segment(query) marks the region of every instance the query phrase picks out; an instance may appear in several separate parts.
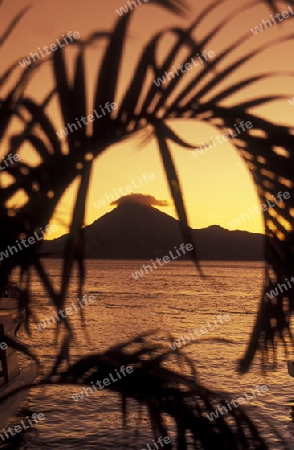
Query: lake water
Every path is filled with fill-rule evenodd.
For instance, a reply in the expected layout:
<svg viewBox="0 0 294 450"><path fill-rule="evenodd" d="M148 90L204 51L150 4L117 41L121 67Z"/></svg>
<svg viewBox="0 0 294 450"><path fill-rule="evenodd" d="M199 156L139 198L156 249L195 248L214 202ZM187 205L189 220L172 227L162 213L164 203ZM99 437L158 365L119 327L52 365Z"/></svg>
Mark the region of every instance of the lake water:
<svg viewBox="0 0 294 450"><path fill-rule="evenodd" d="M262 417L261 426L266 434L268 426L266 422L269 418L281 433L288 438L291 448L294 443L294 425L291 418L291 407L294 403L294 379L288 376L284 354L280 351L278 369L264 377L256 360L249 374L240 377L236 371L236 362L243 354L253 323L262 287L263 275L262 262L203 262L202 267L208 278L201 278L191 262L176 262L167 264L137 281L130 274L142 267L143 261L86 261L87 275L84 293L96 295L96 301L84 308L86 318L88 335L82 332L78 314L72 314L70 318L76 332L76 342L73 348L74 357L96 352L101 352L114 344L127 340L145 331L159 329L162 336L172 333L175 338L188 334L189 330L206 326L208 321L212 322L217 315L229 315L229 321L203 334L203 339L195 337L191 345L187 346L186 351L195 362L202 382L205 386L228 393L228 400L236 399L259 384L268 386L268 392L245 404L253 416L257 414ZM127 431L122 427L120 398L114 393L104 390L89 396L84 401L74 402L71 396L80 391L80 387L46 387L33 390L23 406L44 414L46 419L24 437L29 450L42 449L85 450L123 448L140 450L153 440L146 418L136 434L136 403L131 412L131 426ZM26 340L42 359L46 368L52 363L55 352L54 336L52 327L41 331L34 330L32 336ZM35 276L35 311L39 321L53 315L53 311L39 282ZM46 264L56 284L59 280L60 261L49 260ZM74 279L71 285L71 302L76 299L76 285ZM232 342L213 341L209 338L225 338ZM278 442L271 442L271 449L281 448Z"/></svg>

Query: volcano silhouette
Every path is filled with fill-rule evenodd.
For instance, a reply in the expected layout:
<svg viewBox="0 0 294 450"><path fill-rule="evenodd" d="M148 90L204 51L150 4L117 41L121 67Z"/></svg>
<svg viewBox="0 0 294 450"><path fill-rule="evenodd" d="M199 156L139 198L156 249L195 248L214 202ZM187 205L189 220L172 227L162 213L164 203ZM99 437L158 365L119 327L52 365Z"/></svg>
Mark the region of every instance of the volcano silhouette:
<svg viewBox="0 0 294 450"><path fill-rule="evenodd" d="M125 202L84 228L86 258L107 259L151 259L164 256L175 247L179 247L183 240L178 221L170 216L151 206L139 204L132 202ZM263 249L264 235L252 233L242 231L230 231L216 225L207 228L192 230L193 240L200 259L217 260L263 260ZM66 241L67 234L57 239L45 242L42 251L53 253L51 257L60 257ZM189 253L179 259L190 259Z"/></svg>

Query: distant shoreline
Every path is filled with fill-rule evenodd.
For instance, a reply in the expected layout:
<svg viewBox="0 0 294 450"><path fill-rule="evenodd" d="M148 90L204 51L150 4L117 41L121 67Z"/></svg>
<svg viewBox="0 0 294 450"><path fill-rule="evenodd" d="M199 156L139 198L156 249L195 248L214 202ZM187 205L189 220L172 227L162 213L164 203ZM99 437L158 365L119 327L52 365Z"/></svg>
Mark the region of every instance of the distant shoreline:
<svg viewBox="0 0 294 450"><path fill-rule="evenodd" d="M124 202L116 208L83 229L83 237L85 245L85 257L89 259L130 260L148 261L162 258L183 244L183 238L179 221L152 207L131 202ZM189 241L195 248L197 257L201 260L230 261L264 261L264 244L265 236L257 233L252 233L245 231L230 231L217 225L213 225L203 229L194 229L190 228ZM68 241L68 233L59 238L44 242L41 250L48 258L61 258ZM182 254L180 260L191 260L192 255Z"/></svg>
<svg viewBox="0 0 294 450"><path fill-rule="evenodd" d="M111 261L142 261L146 262L150 261L150 258L146 257L147 258L131 258L119 257L121 258L116 257L110 258L112 257L106 258L105 257L101 258L85 257L84 260ZM251 259L234 259L214 258L216 259L200 257L198 261L208 261L215 262L213 261L226 262L259 262L263 262L266 260L264 259L259 258ZM58 259L62 260L64 258L61 256L52 256L44 255L40 254L40 257L44 259ZM178 260L176 260L177 263L190 261L193 265L194 261L194 260L187 258L182 258ZM154 255L153 258L155 257Z"/></svg>

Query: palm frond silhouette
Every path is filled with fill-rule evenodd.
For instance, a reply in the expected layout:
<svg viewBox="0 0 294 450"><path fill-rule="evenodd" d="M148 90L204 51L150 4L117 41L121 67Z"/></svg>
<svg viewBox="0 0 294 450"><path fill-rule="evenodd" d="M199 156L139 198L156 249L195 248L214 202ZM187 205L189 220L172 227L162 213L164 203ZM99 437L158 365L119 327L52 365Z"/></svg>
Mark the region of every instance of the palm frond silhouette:
<svg viewBox="0 0 294 450"><path fill-rule="evenodd" d="M264 365L275 362L275 343L279 338L287 350L287 337L292 338L289 321L293 305L293 295L290 291L271 300L265 294L275 284L293 276L293 240L292 221L294 208L293 169L294 128L273 123L252 113L252 109L283 98L277 95L265 96L223 106L224 101L230 100L234 94L268 77L282 75L286 73L263 73L248 77L222 88L222 84L235 72L272 45L294 39L294 33L264 45L230 62L232 52L250 38L248 33L227 46L214 60L206 61L199 72L183 87L181 77L176 77L167 84L158 87L151 81L170 69L179 57L184 64L201 52L237 14L255 6L256 1L227 14L219 24L211 29L207 17L223 2L216 1L206 7L187 28L175 27L159 32L145 45L117 110L69 134L63 144L57 137L57 127L47 111L52 101L57 98L64 126L75 122L76 117L86 116L88 112L85 53L93 43L106 41L107 45L96 81L95 92L91 108L98 110L99 106L116 101L122 59L132 12L120 17L112 31L99 31L91 34L86 40L72 43L77 49L73 82L66 69L66 49L55 52L51 61L54 87L40 103L23 92L30 75L30 69L26 71L8 96L2 100L0 110L1 138L8 134L10 122L14 117L22 123L22 131L10 137L9 152L18 153L27 141L39 157L40 163L34 166L22 161L6 169L13 180L10 184L0 187L1 223L0 248L14 244L17 239L31 235L50 221L65 191L76 179L79 183L69 231L69 237L64 253L60 287L56 288L40 258L40 243L1 261L0 282L5 284L10 282L12 272L16 267L20 268L20 306L27 311L27 332L34 317L31 306L31 270L36 270L56 310L64 307L75 262L79 272L79 295L81 295L85 278L83 229L86 203L93 161L110 147L147 128L156 140L171 194L175 204L186 243L192 241L178 172L170 150L171 143L175 143L188 150L197 148L197 143L188 143L171 128L170 122L175 119L194 119L209 123L221 130L231 128L243 120L253 122L255 132L244 133L234 140L234 146L244 159L257 187L260 200L264 202L279 191L287 189L292 197L282 206L264 212L266 269L264 290L255 326L246 352L238 368L242 371L248 370L256 353L260 352ZM132 385L121 386L120 391L124 397L132 397L147 406L156 432L166 432L162 415L167 410L177 424L177 449L187 449L187 432L192 434L195 448L211 448L222 433L218 448L258 448L267 448L257 430L242 411L230 413L239 432L222 418L213 425L203 416L203 411L212 406L215 394L196 383L192 385L185 376L178 377L173 371L163 371L161 363L170 356L165 352L151 357L148 372L140 359L141 353L152 353L156 346L145 347L146 343L141 339L142 347L138 354L125 356L123 348L110 350L104 354L86 357L60 375L60 365L69 359L69 349L72 335L70 321L66 317L61 321L66 331L54 366L46 382L58 375L59 382L92 382L85 375L91 366L95 368L98 363L108 370L106 359L114 356L126 363L134 361L138 368L136 375L139 387L138 394L132 391ZM185 14L186 7L185 1L158 0L153 2L177 14ZM157 52L162 41L168 35L174 36L174 42L162 63L158 63ZM7 206L19 192L24 192L26 200L13 208ZM208 32L204 38L196 39L193 35L206 20ZM143 377L155 383L153 392L146 391L141 386ZM192 390L188 401L184 395L183 384ZM278 2L267 1L267 5L275 12ZM4 82L12 72L12 67L0 79ZM194 256L197 267L201 270L196 250ZM182 412L183 417L174 411L176 403ZM215 86L219 87L219 94L212 93ZM182 57L184 50L189 56ZM211 433L208 438L204 431ZM224 68L219 71L220 63Z"/></svg>

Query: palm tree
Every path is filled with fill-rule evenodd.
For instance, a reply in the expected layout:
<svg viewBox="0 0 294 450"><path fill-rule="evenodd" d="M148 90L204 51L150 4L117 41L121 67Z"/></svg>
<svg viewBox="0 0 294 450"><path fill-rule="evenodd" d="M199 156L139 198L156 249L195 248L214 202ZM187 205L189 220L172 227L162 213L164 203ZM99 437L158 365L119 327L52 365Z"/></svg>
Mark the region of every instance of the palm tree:
<svg viewBox="0 0 294 450"><path fill-rule="evenodd" d="M17 118L23 125L23 131L10 137L9 153L17 153L27 141L38 155L41 161L36 167L23 162L6 169L13 179L10 184L0 187L0 201L2 217L0 244L3 248L22 237L30 236L49 222L67 187L78 179L78 188L70 226L68 241L64 252L61 282L57 291L40 259L40 245L34 245L2 261L0 269L0 283L8 283L15 268L20 267L20 306L27 310L26 328L29 333L32 316L31 299L31 270L36 270L56 310L64 307L75 261L79 272L79 296L85 279L83 230L85 207L93 161L113 145L140 131L156 139L172 197L179 217L185 242L192 242L178 174L170 150L170 143L176 143L187 149L195 149L196 144L189 143L175 133L167 121L187 118L201 120L215 125L220 131L231 128L240 121L251 121L260 131L260 136L245 132L233 143L248 165L262 202L286 186L292 197L283 208L277 206L278 215L273 217L268 211L264 211L266 268L264 290L255 326L245 355L240 364L240 371L247 371L256 353L261 352L263 363L274 362L274 343L279 337L287 348L285 336L290 335L289 319L293 303L291 293L281 295L272 301L267 298L266 291L274 284L293 274L293 244L292 223L294 195L292 177L294 136L292 128L273 123L250 112L254 108L281 98L276 95L249 99L241 103L223 107L223 102L242 89L274 74L260 74L240 80L223 89L222 84L237 70L270 46L271 42L243 55L233 62L228 62L232 51L249 38L247 34L229 45L212 61L208 61L186 87L180 87L180 77L176 77L165 86L158 87L147 79L151 72L154 79L168 71L184 50L188 48L188 55L182 60L183 65L203 50L238 13L253 7L255 2L231 12L216 26L211 29L207 18L223 0L208 5L187 28L173 28L158 33L145 46L117 111L105 116L94 122L92 132L87 125L68 135L65 152L57 135L57 130L47 110L53 100L58 100L64 125L75 122L75 117L87 116L85 51L94 43L106 41L107 45L97 79L93 105L96 110L107 102L115 102L118 86L118 77L132 12L120 17L111 32L95 32L83 41L76 41L71 44L77 48L74 77L71 83L66 67L66 48L54 53L51 61L53 73L54 87L41 102L29 98L23 90L31 72L27 70L12 92L0 103L1 138L8 134L11 118ZM125 347L131 344L126 343L103 354L86 357L64 372L60 370L61 363L69 358L69 347L72 335L70 322L65 317L62 322L66 331L51 374L43 382L49 383L54 375L60 383L77 382L89 383L102 372L109 369L110 360L115 368L117 362L135 362L139 368L136 374L140 388L136 393L127 382L119 388L124 400L129 396L147 406L156 432L166 432L162 414L168 412L177 424L177 448L187 449L187 432L192 433L196 448L210 448L218 440L218 448L236 448L236 443L244 448L267 448L257 430L241 410L230 413L239 432L235 434L235 427L223 418L212 424L202 413L213 408L214 401L225 401L190 378L163 369L162 363L170 357L170 352L150 344L145 336L140 336L141 350L126 357ZM159 64L156 58L158 46L168 32L176 39L163 62ZM153 0L157 4L177 14L185 14L186 8L184 0ZM17 210L6 205L20 190L26 194L26 199ZM196 39L192 34L207 20L207 32L204 38ZM142 382L147 378L155 383L154 391L145 391ZM279 2L266 1L274 12ZM143 355L148 355L152 364L144 365ZM90 377L86 375L90 367L97 369ZM10 343L31 354L23 345ZM220 88L218 94L210 93L216 85ZM220 73L217 69L221 63L226 66ZM175 411L175 405L180 405L181 415ZM142 87L145 83L147 88L142 99ZM291 35L281 39L280 42L292 39ZM201 269L195 252L195 264ZM205 430L211 433L210 438L205 434ZM179 354L180 361L186 355ZM190 394L186 399L187 386ZM211 80L206 77L213 73ZM193 367L192 362L185 359Z"/></svg>

